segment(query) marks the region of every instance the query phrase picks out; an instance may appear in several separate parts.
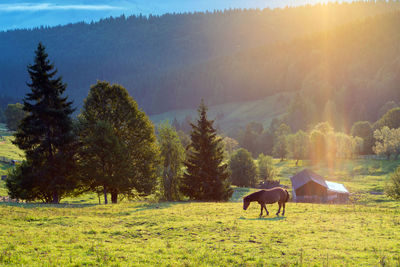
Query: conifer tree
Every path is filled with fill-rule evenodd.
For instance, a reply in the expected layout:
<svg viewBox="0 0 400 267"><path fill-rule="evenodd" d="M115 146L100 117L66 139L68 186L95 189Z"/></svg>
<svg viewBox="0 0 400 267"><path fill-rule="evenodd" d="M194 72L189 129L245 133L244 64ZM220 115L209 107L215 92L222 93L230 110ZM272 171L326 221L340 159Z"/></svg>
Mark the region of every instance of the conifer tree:
<svg viewBox="0 0 400 267"><path fill-rule="evenodd" d="M18 168L10 177L7 183L10 195L17 198L31 200L39 199L45 202L59 203L61 198L74 189L75 184L73 179L74 161L74 139L71 115L73 113L72 102L67 101L67 97L63 97L66 86L62 81L61 77L55 78L57 71L48 59L44 46L39 43L33 65L27 66L31 81L28 85L32 91L25 96L23 110L28 114L22 121L17 130L14 143L21 149L25 151L27 161Z"/></svg>
<svg viewBox="0 0 400 267"><path fill-rule="evenodd" d="M207 119L207 108L202 100L198 110L199 118L196 125L192 123L191 140L190 148L185 165L187 169L184 175L181 188L182 193L194 200L221 201L227 201L231 196L234 191L230 188L229 175L227 168L227 164L223 163L223 147L221 139L217 137L216 131L213 127L213 121Z"/></svg>

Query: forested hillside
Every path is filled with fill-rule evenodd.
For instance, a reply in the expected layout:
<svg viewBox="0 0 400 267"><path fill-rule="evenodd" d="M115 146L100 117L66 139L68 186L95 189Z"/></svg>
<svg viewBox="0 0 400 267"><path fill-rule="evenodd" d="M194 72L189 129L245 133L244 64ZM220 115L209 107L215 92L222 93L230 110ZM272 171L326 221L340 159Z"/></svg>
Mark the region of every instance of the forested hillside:
<svg viewBox="0 0 400 267"><path fill-rule="evenodd" d="M292 113L313 112L312 121L308 121L301 127L306 127L308 123L328 120L334 125L349 129L354 121L363 120L375 121L383 114L379 111L389 101L400 101L400 11L341 26L336 29L297 39L290 42L259 47L205 63L175 74L159 81L163 88L169 88L172 93L158 99L155 93L152 98L159 102L158 106L168 101L172 104L178 98L177 102L188 106L184 99L195 99L204 95L208 96L212 104L241 100L254 100L276 93L292 91L299 92L305 102L302 109L296 108Z"/></svg>
<svg viewBox="0 0 400 267"><path fill-rule="evenodd" d="M2 97L22 98L27 91L27 64L32 63L32 53L38 42L42 41L46 46L61 74L68 85L67 94L75 100L75 105L80 106L90 87L97 80L108 80L125 86L147 113L154 114L174 109L196 107L202 97L209 105L254 99L281 91L303 90L314 96L316 104L324 105L328 98L337 101L336 105L343 104L362 110L363 105L374 105L369 111L373 114L375 106L380 106L392 92L398 67L398 54L400 14L381 15L400 9L400 2L394 1L389 2L381 1L321 5L269 10L231 10L223 12L184 14L171 14L160 16L111 18L89 24L81 23L49 28L0 32L0 88ZM357 105L336 100L338 91L344 96L360 94L360 90L366 90ZM378 100L371 94L377 86L384 86L384 93L380 93ZM324 92L320 98L315 92Z"/></svg>

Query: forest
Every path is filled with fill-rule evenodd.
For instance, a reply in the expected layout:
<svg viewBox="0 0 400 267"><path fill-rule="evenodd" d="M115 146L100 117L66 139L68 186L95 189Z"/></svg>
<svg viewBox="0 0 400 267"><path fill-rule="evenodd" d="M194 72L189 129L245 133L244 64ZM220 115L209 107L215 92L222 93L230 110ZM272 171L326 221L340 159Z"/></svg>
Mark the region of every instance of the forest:
<svg viewBox="0 0 400 267"><path fill-rule="evenodd" d="M323 110L327 104L339 110L338 121L345 114L348 125L357 120L376 120L378 111L387 101L399 99L396 88L399 77L399 56L398 49L400 18L399 1L333 3L280 9L248 10L230 10L200 13L170 14L159 16L137 16L110 18L88 24L79 23L62 26L15 30L0 33L0 48L2 52L0 59L0 87L2 100L9 98L20 101L27 91L26 83L27 79L26 64L32 61L32 54L39 40L45 44L68 85L68 96L78 104L78 111L90 85L98 79L121 83L148 115L184 108L195 108L202 97L210 105L253 100L280 92L298 92L304 95L317 110Z"/></svg>

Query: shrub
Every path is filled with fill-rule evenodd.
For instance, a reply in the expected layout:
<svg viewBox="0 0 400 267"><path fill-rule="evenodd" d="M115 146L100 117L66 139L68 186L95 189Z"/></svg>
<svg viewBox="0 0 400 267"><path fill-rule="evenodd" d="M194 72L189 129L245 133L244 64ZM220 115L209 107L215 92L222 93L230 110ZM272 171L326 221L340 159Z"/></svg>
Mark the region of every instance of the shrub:
<svg viewBox="0 0 400 267"><path fill-rule="evenodd" d="M399 167L391 174L390 178L390 182L387 188L387 195L392 198L398 200L400 200L400 167Z"/></svg>
<svg viewBox="0 0 400 267"><path fill-rule="evenodd" d="M276 171L273 163L273 159L271 156L267 156L263 154L260 154L258 157L258 169L259 177L264 181L268 181L273 180L276 174Z"/></svg>
<svg viewBox="0 0 400 267"><path fill-rule="evenodd" d="M257 168L249 151L242 148L237 151L231 158L229 166L230 166L232 184L238 186L254 186L256 183L257 172Z"/></svg>

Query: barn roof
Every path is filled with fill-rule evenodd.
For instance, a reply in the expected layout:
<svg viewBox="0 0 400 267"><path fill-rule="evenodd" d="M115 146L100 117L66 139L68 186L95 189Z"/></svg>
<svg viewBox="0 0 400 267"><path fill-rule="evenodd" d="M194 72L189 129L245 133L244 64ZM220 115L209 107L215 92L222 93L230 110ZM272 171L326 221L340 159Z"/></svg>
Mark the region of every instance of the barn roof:
<svg viewBox="0 0 400 267"><path fill-rule="evenodd" d="M339 193L349 193L347 189L345 188L343 184L341 184L333 182L326 181L327 187L328 185L328 190L333 191Z"/></svg>
<svg viewBox="0 0 400 267"><path fill-rule="evenodd" d="M323 177L315 173L308 169L304 169L304 170L291 177L291 181L293 186L293 189L296 190L301 187L307 183L311 181L317 183L326 188L328 188L328 186L325 181Z"/></svg>

